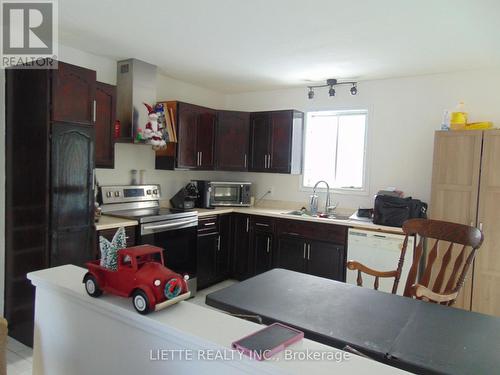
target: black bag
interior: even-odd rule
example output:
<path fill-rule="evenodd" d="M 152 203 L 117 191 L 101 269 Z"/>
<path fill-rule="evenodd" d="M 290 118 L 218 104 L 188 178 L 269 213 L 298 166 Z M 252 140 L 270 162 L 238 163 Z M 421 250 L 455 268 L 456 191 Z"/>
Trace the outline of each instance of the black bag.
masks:
<path fill-rule="evenodd" d="M 403 198 L 385 195 L 377 195 L 375 199 L 374 209 L 373 224 L 396 227 L 401 227 L 405 221 L 411 218 L 426 218 L 427 204 L 417 199 L 412 199 L 411 197 Z"/>

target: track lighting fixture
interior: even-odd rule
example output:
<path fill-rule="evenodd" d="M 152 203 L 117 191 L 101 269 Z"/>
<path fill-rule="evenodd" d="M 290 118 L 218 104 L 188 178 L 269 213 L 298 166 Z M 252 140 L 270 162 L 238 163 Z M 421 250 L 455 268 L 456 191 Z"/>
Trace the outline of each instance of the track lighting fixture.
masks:
<path fill-rule="evenodd" d="M 308 97 L 309 99 L 313 99 L 314 97 L 314 92 L 312 87 L 309 87 Z"/>
<path fill-rule="evenodd" d="M 336 91 L 334 87 L 334 86 L 343 85 L 352 85 L 350 92 L 351 95 L 357 95 L 358 91 L 357 86 L 357 82 L 352 81 L 346 82 L 338 82 L 337 79 L 327 79 L 326 84 L 320 85 L 308 86 L 309 91 L 308 92 L 308 97 L 309 99 L 313 99 L 315 94 L 314 89 L 317 88 L 329 87 L 328 93 L 330 97 L 334 97 L 336 95 Z"/>

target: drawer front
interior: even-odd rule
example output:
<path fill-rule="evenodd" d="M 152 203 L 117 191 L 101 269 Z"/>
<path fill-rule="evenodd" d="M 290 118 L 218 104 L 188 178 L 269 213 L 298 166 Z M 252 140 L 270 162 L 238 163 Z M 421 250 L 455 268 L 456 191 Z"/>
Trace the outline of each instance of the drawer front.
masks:
<path fill-rule="evenodd" d="M 250 225 L 256 230 L 267 232 L 271 232 L 270 233 L 274 232 L 275 222 L 272 218 L 268 217 L 260 216 L 251 216 L 250 221 Z"/>
<path fill-rule="evenodd" d="M 347 241 L 347 233 L 348 227 L 340 225 L 330 224 L 314 223 L 296 220 L 279 220 L 277 227 L 277 235 L 286 234 L 293 236 L 298 236 L 309 239 L 332 242 L 341 245 L 345 245 Z"/>
<path fill-rule="evenodd" d="M 218 216 L 211 216 L 207 217 L 199 218 L 198 225 L 198 233 L 202 234 L 205 233 L 217 232 L 218 230 Z"/>

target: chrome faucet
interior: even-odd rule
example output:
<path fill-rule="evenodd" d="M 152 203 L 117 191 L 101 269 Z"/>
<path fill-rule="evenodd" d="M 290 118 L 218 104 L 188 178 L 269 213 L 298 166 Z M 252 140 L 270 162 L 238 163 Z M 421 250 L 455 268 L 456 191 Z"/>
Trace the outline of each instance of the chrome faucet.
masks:
<path fill-rule="evenodd" d="M 320 183 L 324 183 L 326 185 L 327 189 L 326 196 L 325 209 L 324 213 L 328 214 L 330 207 L 330 190 L 329 185 L 326 181 L 322 180 L 320 180 L 314 185 L 313 189 L 313 193 L 310 198 L 310 209 L 311 215 L 316 215 L 318 210 L 318 195 L 316 194 L 316 190 L 318 186 Z"/>

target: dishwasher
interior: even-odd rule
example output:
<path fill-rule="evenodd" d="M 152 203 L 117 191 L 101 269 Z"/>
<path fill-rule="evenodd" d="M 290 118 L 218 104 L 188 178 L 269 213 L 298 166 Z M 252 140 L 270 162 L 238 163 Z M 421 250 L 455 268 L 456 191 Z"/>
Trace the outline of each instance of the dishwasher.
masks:
<path fill-rule="evenodd" d="M 379 271 L 387 271 L 396 270 L 397 268 L 405 235 L 393 234 L 364 230 L 350 228 L 348 232 L 348 241 L 347 260 L 357 261 L 372 269 Z M 408 240 L 408 246 L 397 291 L 397 295 L 403 295 L 405 285 L 408 273 L 412 263 L 415 240 L 414 236 L 410 236 Z M 379 291 L 391 293 L 394 281 L 394 278 L 379 278 Z M 346 270 L 346 283 L 357 285 L 357 278 L 358 270 Z M 363 283 L 363 287 L 373 288 L 375 278 L 362 272 Z"/>

